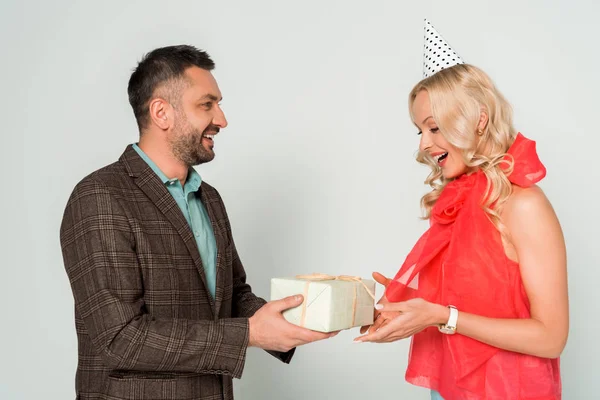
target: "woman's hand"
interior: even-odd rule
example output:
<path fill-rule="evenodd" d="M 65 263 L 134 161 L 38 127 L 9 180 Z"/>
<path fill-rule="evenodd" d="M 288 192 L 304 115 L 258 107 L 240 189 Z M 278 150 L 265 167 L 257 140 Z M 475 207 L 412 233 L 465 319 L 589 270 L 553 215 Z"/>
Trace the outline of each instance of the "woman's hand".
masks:
<path fill-rule="evenodd" d="M 369 334 L 355 338 L 355 342 L 364 342 L 387 343 L 403 339 L 411 336 L 431 326 L 435 326 L 448 320 L 449 315 L 449 311 L 446 307 L 432 303 L 420 298 L 415 298 L 404 302 L 379 304 L 375 307 L 379 309 L 380 315 L 379 319 L 389 316 L 393 318 L 381 322 L 377 329 L 373 329 L 375 324 L 369 330 Z"/>
<path fill-rule="evenodd" d="M 374 332 L 382 326 L 386 324 L 390 320 L 399 315 L 399 313 L 395 312 L 386 312 L 385 315 L 379 310 L 376 308 L 374 311 L 374 321 L 372 325 L 368 325 L 361 327 L 360 331 L 361 335 L 369 331 L 370 332 Z M 372 275 L 374 280 L 378 283 L 384 286 L 384 291 L 392 280 L 377 272 L 374 272 Z M 385 291 L 377 304 L 379 305 L 388 304 L 389 302 L 385 296 Z"/>

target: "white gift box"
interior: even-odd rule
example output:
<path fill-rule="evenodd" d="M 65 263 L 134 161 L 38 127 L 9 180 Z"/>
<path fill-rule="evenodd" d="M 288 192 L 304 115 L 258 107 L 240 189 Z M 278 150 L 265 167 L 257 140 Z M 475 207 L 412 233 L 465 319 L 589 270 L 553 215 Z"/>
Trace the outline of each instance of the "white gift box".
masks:
<path fill-rule="evenodd" d="M 278 300 L 286 297 L 300 294 L 304 296 L 304 301 L 302 305 L 283 312 L 284 318 L 291 323 L 312 330 L 322 332 L 332 332 L 365 325 L 371 325 L 373 321 L 375 297 L 375 282 L 371 280 L 363 280 L 359 277 L 343 276 L 332 276 L 319 274 L 301 275 L 291 278 L 271 278 L 271 300 Z"/>

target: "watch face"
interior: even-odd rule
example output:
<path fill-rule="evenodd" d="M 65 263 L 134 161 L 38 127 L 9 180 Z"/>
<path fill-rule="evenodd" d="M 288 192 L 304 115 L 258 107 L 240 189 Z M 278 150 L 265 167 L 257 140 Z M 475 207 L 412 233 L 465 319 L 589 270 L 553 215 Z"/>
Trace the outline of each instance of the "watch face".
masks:
<path fill-rule="evenodd" d="M 454 334 L 456 329 L 448 327 L 444 325 L 445 326 L 441 326 L 438 328 L 440 332 L 444 333 L 445 334 Z"/>

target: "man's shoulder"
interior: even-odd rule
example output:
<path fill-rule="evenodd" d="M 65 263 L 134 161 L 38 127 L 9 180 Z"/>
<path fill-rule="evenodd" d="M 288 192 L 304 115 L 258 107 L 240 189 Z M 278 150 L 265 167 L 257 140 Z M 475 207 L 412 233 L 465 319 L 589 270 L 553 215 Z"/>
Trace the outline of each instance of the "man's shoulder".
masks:
<path fill-rule="evenodd" d="M 98 187 L 103 187 L 108 190 L 122 188 L 129 185 L 131 182 L 131 177 L 130 177 L 121 161 L 119 160 L 96 170 L 86 176 L 77 183 L 76 188 L 93 186 Z"/>
<path fill-rule="evenodd" d="M 127 193 L 131 193 L 132 181 L 121 161 L 117 161 L 96 170 L 86 176 L 77 183 L 72 191 L 66 205 L 60 232 L 62 232 L 71 227 L 78 221 L 85 217 L 110 214 L 114 209 L 114 205 L 122 199 L 130 197 Z"/>
<path fill-rule="evenodd" d="M 134 193 L 137 189 L 132 174 L 131 169 L 127 164 L 126 156 L 133 151 L 129 145 L 118 160 L 96 170 L 90 173 L 79 181 L 75 186 L 69 198 L 69 203 L 80 200 L 90 195 L 95 196 L 108 195 L 115 198 L 130 198 L 135 197 Z"/>

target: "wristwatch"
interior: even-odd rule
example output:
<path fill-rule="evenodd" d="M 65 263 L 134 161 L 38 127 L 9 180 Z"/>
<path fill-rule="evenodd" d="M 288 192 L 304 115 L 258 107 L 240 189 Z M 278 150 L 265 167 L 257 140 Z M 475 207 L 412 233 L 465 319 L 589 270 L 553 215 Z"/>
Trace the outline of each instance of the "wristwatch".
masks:
<path fill-rule="evenodd" d="M 456 329 L 458 316 L 458 311 L 456 307 L 452 305 L 448 305 L 449 311 L 450 309 L 450 314 L 448 322 L 445 324 L 440 324 L 438 327 L 439 331 L 445 334 L 452 334 L 456 333 Z"/>

